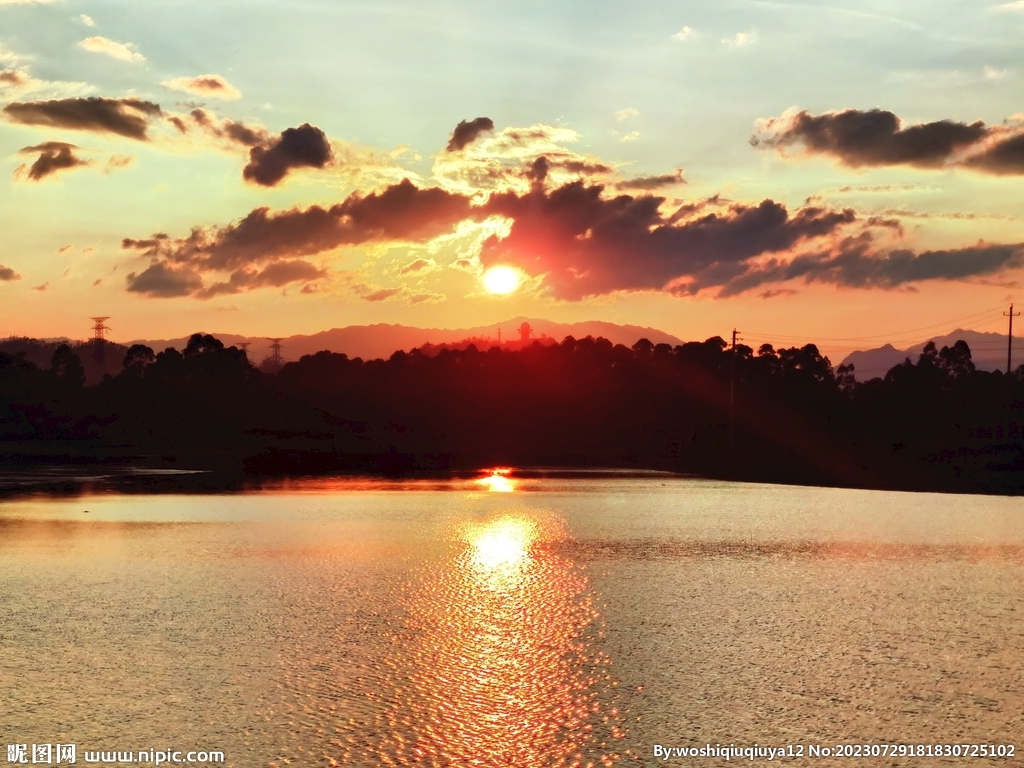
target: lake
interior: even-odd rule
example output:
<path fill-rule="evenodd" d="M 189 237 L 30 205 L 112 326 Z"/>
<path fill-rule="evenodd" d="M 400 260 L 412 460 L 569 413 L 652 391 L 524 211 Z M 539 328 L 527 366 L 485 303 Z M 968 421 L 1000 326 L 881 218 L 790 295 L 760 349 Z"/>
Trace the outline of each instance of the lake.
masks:
<path fill-rule="evenodd" d="M 1014 744 L 1024 718 L 1024 498 L 902 493 L 729 483 L 650 473 L 519 479 L 500 473 L 478 479 L 402 482 L 347 480 L 295 481 L 244 493 L 199 495 L 106 493 L 0 501 L 0 722 L 7 744 L 76 744 L 79 764 L 87 751 L 220 750 L 232 766 L 562 766 L 726 764 L 722 757 L 665 757 L 664 748 L 876 745 Z M 927 759 L 928 764 L 976 764 L 978 760 L 952 756 Z M 805 755 L 792 764 L 848 764 L 862 760 L 811 759 Z M 874 765 L 908 765 L 914 759 L 867 759 Z"/>

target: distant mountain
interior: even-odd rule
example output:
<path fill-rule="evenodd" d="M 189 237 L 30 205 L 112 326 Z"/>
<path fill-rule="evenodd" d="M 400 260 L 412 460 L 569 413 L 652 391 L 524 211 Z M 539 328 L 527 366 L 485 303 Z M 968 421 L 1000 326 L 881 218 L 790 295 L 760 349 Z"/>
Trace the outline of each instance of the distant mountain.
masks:
<path fill-rule="evenodd" d="M 964 340 L 971 349 L 973 362 L 978 369 L 990 371 L 1006 369 L 1007 335 L 958 329 L 943 336 L 930 337 L 938 349 L 952 345 L 959 340 Z M 897 350 L 890 343 L 875 349 L 853 352 L 843 360 L 843 364 L 853 364 L 855 376 L 858 381 L 865 381 L 877 377 L 883 377 L 893 367 L 901 363 L 908 357 L 916 364 L 927 340 L 905 350 Z M 1024 362 L 1024 338 L 1015 337 L 1013 358 L 1010 363 L 1014 369 Z"/>
<path fill-rule="evenodd" d="M 666 343 L 674 346 L 683 343 L 679 338 L 652 328 L 596 321 L 561 323 L 540 319 L 517 317 L 492 325 L 458 329 L 426 329 L 390 324 L 377 324 L 337 328 L 310 335 L 296 335 L 282 339 L 282 356 L 287 360 L 297 360 L 302 356 L 325 350 L 365 359 L 388 358 L 397 350 L 408 350 L 428 344 L 452 344 L 471 338 L 487 338 L 497 345 L 498 329 L 504 342 L 519 341 L 519 327 L 527 321 L 533 329 L 532 338 L 548 337 L 560 341 L 570 335 L 580 339 L 589 336 L 608 338 L 612 343 L 630 346 L 643 337 L 655 344 Z M 234 334 L 212 333 L 227 346 L 249 343 L 248 353 L 250 360 L 258 363 L 270 353 L 270 341 L 264 337 L 250 337 Z M 158 340 L 133 340 L 125 344 L 143 343 L 158 352 L 168 347 L 183 349 L 188 341 L 187 337 Z"/>

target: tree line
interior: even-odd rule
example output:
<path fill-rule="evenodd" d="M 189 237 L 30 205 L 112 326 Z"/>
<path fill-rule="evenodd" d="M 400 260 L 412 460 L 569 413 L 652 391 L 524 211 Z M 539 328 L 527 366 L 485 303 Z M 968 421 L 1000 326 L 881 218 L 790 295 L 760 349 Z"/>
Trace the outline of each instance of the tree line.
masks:
<path fill-rule="evenodd" d="M 83 363 L 67 344 L 56 347 L 47 370 L 18 354 L 0 353 L 0 461 L 140 461 L 200 467 L 242 469 L 253 474 L 325 472 L 439 472 L 498 465 L 572 467 L 629 467 L 663 469 L 714 477 L 875 487 L 1014 492 L 1023 486 L 1024 454 L 1020 427 L 1024 397 L 1024 365 L 1011 374 L 975 370 L 966 342 L 939 349 L 929 343 L 917 360 L 895 366 L 882 378 L 857 383 L 850 366 L 834 367 L 813 344 L 789 348 L 730 346 L 720 337 L 673 346 L 640 340 L 630 348 L 592 337 L 510 351 L 496 347 L 397 352 L 388 359 L 364 360 L 324 351 L 284 365 L 276 374 L 261 373 L 238 347 L 226 347 L 212 336 L 195 334 L 182 351 L 133 346 L 124 355 L 120 371 L 86 387 Z"/>

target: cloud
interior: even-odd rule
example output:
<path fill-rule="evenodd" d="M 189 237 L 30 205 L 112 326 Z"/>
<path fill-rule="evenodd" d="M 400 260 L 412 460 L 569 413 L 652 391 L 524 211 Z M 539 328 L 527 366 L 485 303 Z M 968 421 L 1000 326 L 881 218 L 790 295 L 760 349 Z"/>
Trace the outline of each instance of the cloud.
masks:
<path fill-rule="evenodd" d="M 22 66 L 0 69 L 0 90 L 8 99 L 15 94 L 20 95 L 30 93 L 41 94 L 49 96 L 71 96 L 84 95 L 95 89 L 85 82 L 50 82 L 33 78 L 29 73 L 28 67 Z M 0 63 L 16 64 L 23 58 L 7 52 L 0 47 Z"/>
<path fill-rule="evenodd" d="M 327 276 L 325 271 L 306 261 L 299 259 L 274 262 L 261 270 L 244 269 L 234 272 L 227 281 L 212 284 L 195 292 L 196 298 L 207 299 L 218 295 L 233 294 L 262 287 L 281 287 L 292 282 L 307 282 Z"/>
<path fill-rule="evenodd" d="M 216 74 L 206 74 L 193 77 L 181 77 L 161 82 L 162 86 L 175 91 L 183 92 L 202 97 L 232 100 L 241 98 L 242 94 L 223 77 Z"/>
<path fill-rule="evenodd" d="M 696 30 L 689 26 L 685 26 L 678 32 L 671 36 L 677 40 L 684 41 L 695 38 L 698 34 Z"/>
<path fill-rule="evenodd" d="M 402 267 L 399 274 L 403 276 L 409 274 L 418 273 L 435 268 L 437 263 L 433 259 L 421 258 L 416 259 Z"/>
<path fill-rule="evenodd" d="M 8 282 L 22 279 L 21 275 L 19 274 L 13 269 L 0 264 L 0 281 Z"/>
<path fill-rule="evenodd" d="M 809 206 L 791 215 L 784 206 L 767 199 L 758 205 L 734 205 L 726 211 L 677 222 L 660 210 L 666 198 L 651 195 L 603 197 L 604 187 L 574 182 L 549 192 L 537 189 L 526 195 L 493 194 L 485 210 L 513 220 L 508 237 L 487 239 L 479 257 L 485 268 L 499 263 L 517 266 L 533 276 L 545 274 L 544 283 L 556 298 L 573 300 L 625 290 L 662 290 L 670 286 L 676 291 L 694 293 L 709 287 L 719 286 L 747 271 L 752 260 L 764 254 L 789 251 L 798 245 L 831 235 L 855 221 L 854 213 Z"/>
<path fill-rule="evenodd" d="M 623 121 L 632 117 L 639 116 L 639 111 L 632 107 L 620 110 L 615 113 L 615 116 L 618 121 Z"/>
<path fill-rule="evenodd" d="M 613 169 L 596 158 L 575 152 L 566 146 L 577 141 L 580 135 L 568 128 L 538 124 L 527 127 L 510 127 L 478 137 L 459 152 L 443 151 L 436 155 L 432 170 L 433 178 L 450 190 L 466 194 L 473 194 L 488 190 L 507 190 L 528 191 L 533 181 L 530 175 L 533 164 L 541 157 L 545 157 L 550 171 L 547 181 L 559 184 L 576 179 L 612 173 Z"/>
<path fill-rule="evenodd" d="M 33 181 L 39 181 L 60 171 L 89 165 L 90 161 L 80 158 L 75 153 L 76 145 L 59 142 L 47 142 L 40 145 L 26 147 L 20 150 L 18 154 L 39 154 L 30 167 L 22 166 L 15 170 L 16 177 L 24 177 Z"/>
<path fill-rule="evenodd" d="M 133 156 L 119 154 L 111 155 L 104 167 L 104 173 L 110 173 L 116 170 L 130 166 L 134 162 L 135 158 Z"/>
<path fill-rule="evenodd" d="M 409 304 L 432 303 L 441 303 L 447 299 L 446 295 L 444 294 L 433 292 L 423 292 L 409 295 L 408 300 Z"/>
<path fill-rule="evenodd" d="M 670 186 L 681 185 L 687 183 L 683 176 L 683 169 L 676 169 L 673 173 L 655 176 L 643 176 L 626 179 L 615 184 L 616 189 L 629 190 L 638 190 L 647 191 L 659 189 Z"/>
<path fill-rule="evenodd" d="M 87 51 L 106 55 L 116 59 L 133 63 L 142 63 L 146 61 L 145 57 L 137 51 L 137 46 L 131 43 L 122 43 L 114 41 L 102 36 L 93 36 L 78 42 L 79 47 Z"/>
<path fill-rule="evenodd" d="M 130 272 L 126 277 L 127 291 L 139 293 L 152 297 L 167 298 L 185 296 L 202 289 L 202 278 L 193 270 L 188 267 L 171 267 L 166 263 L 158 262 L 151 265 L 141 273 Z"/>
<path fill-rule="evenodd" d="M 738 48 L 745 47 L 754 43 L 758 40 L 758 35 L 756 31 L 748 32 L 737 32 L 733 37 L 722 39 L 721 42 L 733 48 Z"/>
<path fill-rule="evenodd" d="M 18 64 L 24 61 L 27 57 L 18 54 L 8 49 L 5 49 L 2 43 L 0 43 L 0 63 L 9 64 Z"/>
<path fill-rule="evenodd" d="M 1002 79 L 1006 74 L 1006 69 L 998 69 L 988 66 L 984 66 L 982 72 L 984 78 L 990 80 L 995 80 Z"/>
<path fill-rule="evenodd" d="M 144 289 L 131 288 L 152 295 L 166 295 L 145 288 L 151 278 L 159 278 L 159 286 L 169 281 L 168 272 L 173 272 L 171 285 L 183 295 L 188 292 L 204 298 L 202 276 L 219 273 L 232 273 L 226 285 L 248 290 L 253 288 L 319 277 L 295 262 L 306 257 L 328 252 L 342 246 L 373 242 L 422 242 L 449 231 L 460 221 L 483 215 L 471 207 L 469 198 L 437 188 L 422 189 L 405 180 L 381 191 L 363 195 L 355 194 L 328 208 L 315 206 L 272 213 L 265 207 L 255 209 L 239 221 L 223 227 L 197 228 L 187 237 L 174 239 L 161 232 L 146 239 L 124 238 L 122 247 L 150 258 L 154 264 L 135 279 L 144 279 Z"/>
<path fill-rule="evenodd" d="M 907 126 L 892 112 L 876 109 L 865 111 L 849 109 L 815 116 L 805 111 L 790 111 L 777 118 L 759 121 L 750 144 L 760 148 L 774 148 L 781 153 L 792 145 L 801 145 L 807 153 L 833 156 L 845 165 L 853 167 L 903 165 L 933 169 L 959 166 L 999 175 L 1024 174 L 1024 129 L 1019 120 L 1012 119 L 1000 126 L 987 126 L 981 120 L 970 124 L 946 120 Z"/>
<path fill-rule="evenodd" d="M 218 124 L 215 118 L 207 111 L 201 108 L 194 108 L 189 114 L 197 125 L 211 135 L 229 142 L 247 147 L 270 144 L 272 140 L 266 129 L 262 125 L 252 126 L 226 119 Z"/>
<path fill-rule="evenodd" d="M 940 191 L 935 187 L 925 186 L 913 183 L 904 183 L 900 184 L 847 185 L 825 189 L 824 192 L 843 193 L 858 193 L 862 192 L 869 193 L 917 192 L 931 192 Z"/>
<path fill-rule="evenodd" d="M 722 288 L 721 296 L 733 295 L 767 283 L 778 283 L 796 279 L 806 282 L 828 283 L 846 287 L 894 289 L 929 280 L 955 280 L 992 275 L 1005 270 L 1024 266 L 1024 244 L 1004 245 L 979 244 L 972 247 L 916 253 L 906 249 L 874 252 L 872 239 L 865 234 L 845 241 L 832 253 L 801 255 L 786 263 L 770 259 L 731 281 Z"/>
<path fill-rule="evenodd" d="M 254 146 L 250 151 L 250 161 L 243 170 L 243 178 L 263 186 L 273 186 L 285 178 L 291 169 L 305 167 L 322 168 L 330 162 L 333 157 L 329 141 L 321 129 L 307 123 L 295 128 L 289 128 L 282 132 L 278 138 L 265 145 Z"/>
<path fill-rule="evenodd" d="M 367 301 L 374 302 L 384 301 L 401 293 L 402 288 L 393 288 L 389 289 L 380 289 L 363 295 L 360 297 Z"/>
<path fill-rule="evenodd" d="M 455 128 L 446 147 L 448 152 L 460 151 L 473 142 L 481 133 L 494 131 L 494 122 L 489 117 L 478 117 L 471 121 L 462 120 Z"/>
<path fill-rule="evenodd" d="M 1015 0 L 1012 2 L 1007 2 L 994 6 L 993 10 L 1002 11 L 1013 11 L 1024 10 L 1024 0 Z"/>
<path fill-rule="evenodd" d="M 635 131 L 623 135 L 620 139 L 621 142 L 629 142 L 638 140 L 640 137 L 640 133 Z"/>
<path fill-rule="evenodd" d="M 22 70 L 10 69 L 0 70 L 0 88 L 4 88 L 14 86 L 21 86 L 25 84 L 29 81 L 29 77 L 27 73 Z"/>
<path fill-rule="evenodd" d="M 48 4 L 54 1 L 52 0 L 0 0 L 0 5 L 8 5 L 31 4 Z"/>
<path fill-rule="evenodd" d="M 163 114 L 158 104 L 132 97 L 117 99 L 98 97 L 90 97 L 28 102 L 12 102 L 4 107 L 3 114 L 14 123 L 65 129 L 112 133 L 141 141 L 148 140 L 147 129 L 152 118 Z"/>
<path fill-rule="evenodd" d="M 88 27 L 95 27 L 96 23 L 90 16 L 83 14 L 77 17 L 78 21 Z"/>
<path fill-rule="evenodd" d="M 37 286 L 32 287 L 32 290 L 43 292 L 47 290 L 49 286 L 49 282 L 45 282 Z"/>

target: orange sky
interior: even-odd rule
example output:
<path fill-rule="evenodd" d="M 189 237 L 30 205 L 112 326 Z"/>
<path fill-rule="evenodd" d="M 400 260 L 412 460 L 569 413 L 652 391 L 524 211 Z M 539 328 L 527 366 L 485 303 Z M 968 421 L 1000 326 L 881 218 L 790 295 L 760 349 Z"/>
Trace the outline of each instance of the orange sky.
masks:
<path fill-rule="evenodd" d="M 836 362 L 853 349 L 916 343 L 959 327 L 1004 331 L 1002 312 L 1015 297 L 1021 265 L 1024 141 L 1019 78 L 1024 12 L 1017 4 L 952 3 L 940 19 L 926 2 L 909 2 L 883 14 L 867 1 L 829 6 L 748 2 L 714 6 L 658 1 L 640 7 L 617 0 L 516 8 L 452 2 L 307 3 L 298 11 L 259 1 L 246 6 L 214 2 L 135 13 L 124 3 L 0 1 L 0 150 L 9 175 L 0 195 L 0 334 L 86 338 L 93 315 L 108 315 L 113 340 L 176 337 L 199 331 L 285 336 L 354 324 L 397 323 L 426 327 L 469 327 L 522 315 L 565 321 L 596 319 L 656 327 L 688 340 L 728 334 L 736 326 L 748 344 L 816 342 Z M 515 268 L 520 285 L 506 296 L 489 292 L 482 275 L 493 265 Z"/>

